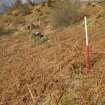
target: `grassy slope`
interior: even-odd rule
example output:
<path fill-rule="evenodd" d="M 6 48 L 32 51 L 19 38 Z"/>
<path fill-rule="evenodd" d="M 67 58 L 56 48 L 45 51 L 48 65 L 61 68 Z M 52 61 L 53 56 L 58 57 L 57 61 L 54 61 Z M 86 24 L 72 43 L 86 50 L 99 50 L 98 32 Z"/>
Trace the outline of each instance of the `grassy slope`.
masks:
<path fill-rule="evenodd" d="M 0 105 L 27 105 L 32 104 L 32 100 L 27 88 L 26 84 L 29 84 L 31 90 L 35 98 L 35 105 L 57 105 L 58 103 L 61 105 L 100 105 L 104 105 L 105 101 L 105 86 L 104 82 L 105 78 L 104 79 L 105 69 L 105 58 L 104 60 L 105 55 L 104 51 L 105 47 L 105 38 L 104 40 L 105 34 L 105 22 L 104 15 L 102 15 L 102 9 L 98 9 L 101 7 L 91 7 L 93 8 L 87 8 L 92 11 L 94 11 L 88 14 L 92 15 L 89 21 L 89 29 L 91 52 L 92 60 L 91 58 L 92 66 L 89 73 L 86 73 L 85 64 L 85 43 L 84 30 L 83 25 L 77 25 L 72 27 L 68 27 L 68 28 L 61 32 L 56 32 L 49 36 L 50 38 L 49 42 L 48 42 L 36 47 L 32 47 L 32 43 L 28 40 L 28 36 L 22 32 L 18 32 L 14 33 L 15 35 L 8 36 L 4 36 L 0 38 Z M 95 8 L 97 8 L 99 11 L 93 12 L 96 10 Z M 100 17 L 96 17 L 100 15 Z"/>

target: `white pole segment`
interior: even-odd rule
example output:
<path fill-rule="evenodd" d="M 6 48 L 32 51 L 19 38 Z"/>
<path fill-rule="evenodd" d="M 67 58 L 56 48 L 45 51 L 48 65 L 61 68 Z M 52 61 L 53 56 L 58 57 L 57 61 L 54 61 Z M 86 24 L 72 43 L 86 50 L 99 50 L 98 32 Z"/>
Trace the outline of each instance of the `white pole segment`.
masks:
<path fill-rule="evenodd" d="M 85 27 L 86 39 L 86 46 L 90 45 L 89 44 L 88 40 L 88 36 L 87 23 L 87 17 L 86 16 L 84 17 L 85 23 Z"/>

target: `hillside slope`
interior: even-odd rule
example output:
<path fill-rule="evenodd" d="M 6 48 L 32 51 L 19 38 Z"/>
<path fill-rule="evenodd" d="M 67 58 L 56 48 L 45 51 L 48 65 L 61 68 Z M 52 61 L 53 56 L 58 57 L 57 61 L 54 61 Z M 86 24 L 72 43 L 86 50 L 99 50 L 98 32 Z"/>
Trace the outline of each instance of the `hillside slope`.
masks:
<path fill-rule="evenodd" d="M 100 10 L 96 15 L 89 17 L 89 25 L 88 23 L 89 29 L 90 44 L 91 52 L 91 68 L 88 73 L 85 67 L 85 34 L 83 24 L 76 25 L 67 28 L 60 32 L 54 32 L 49 35 L 49 41 L 35 47 L 31 41 L 30 41 L 28 36 L 23 32 L 15 32 L 13 35 L 0 37 L 0 105 L 29 105 L 33 104 L 30 93 L 29 94 L 27 83 L 35 99 L 34 105 L 100 105 L 105 105 L 105 82 L 104 84 L 105 78 L 105 41 L 105 19 L 103 14 L 102 16 L 103 11 Z M 94 13 L 89 13 L 92 14 Z"/>

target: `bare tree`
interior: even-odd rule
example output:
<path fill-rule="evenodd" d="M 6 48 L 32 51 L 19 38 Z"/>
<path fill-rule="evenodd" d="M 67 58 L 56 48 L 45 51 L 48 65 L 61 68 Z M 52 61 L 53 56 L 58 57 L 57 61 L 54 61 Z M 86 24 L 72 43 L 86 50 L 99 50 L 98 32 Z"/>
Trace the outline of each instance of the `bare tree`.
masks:
<path fill-rule="evenodd" d="M 48 6 L 51 7 L 51 0 L 47 0 Z"/>
<path fill-rule="evenodd" d="M 21 1 L 20 0 L 16 0 L 16 3 L 14 4 L 19 5 L 21 4 Z"/>
<path fill-rule="evenodd" d="M 30 4 L 33 4 L 34 2 L 34 0 L 28 0 L 26 1 Z"/>

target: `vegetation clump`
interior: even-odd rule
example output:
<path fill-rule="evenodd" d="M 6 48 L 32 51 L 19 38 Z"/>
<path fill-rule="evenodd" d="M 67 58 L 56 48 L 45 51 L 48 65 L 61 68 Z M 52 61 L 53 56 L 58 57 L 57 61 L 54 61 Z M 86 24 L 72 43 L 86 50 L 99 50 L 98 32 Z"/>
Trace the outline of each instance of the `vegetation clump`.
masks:
<path fill-rule="evenodd" d="M 0 36 L 6 35 L 10 35 L 16 31 L 16 29 L 12 29 L 11 27 L 11 29 L 5 28 L 0 26 Z"/>
<path fill-rule="evenodd" d="M 63 26 L 63 27 L 76 23 L 80 21 L 84 14 L 83 13 L 80 9 L 80 7 L 79 3 L 72 2 L 71 0 L 66 0 L 62 1 L 57 1 L 53 7 L 54 7 L 50 12 L 50 18 L 49 16 L 50 22 L 54 25 L 52 26 L 59 27 Z"/>

